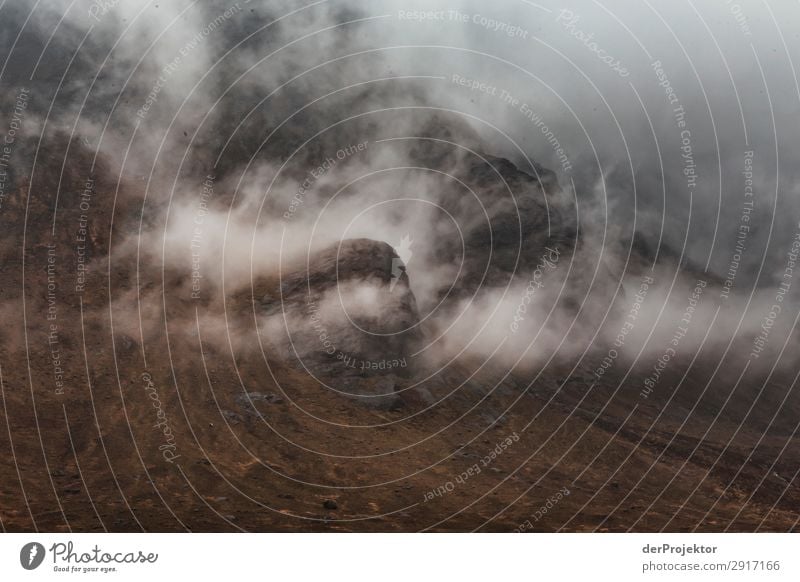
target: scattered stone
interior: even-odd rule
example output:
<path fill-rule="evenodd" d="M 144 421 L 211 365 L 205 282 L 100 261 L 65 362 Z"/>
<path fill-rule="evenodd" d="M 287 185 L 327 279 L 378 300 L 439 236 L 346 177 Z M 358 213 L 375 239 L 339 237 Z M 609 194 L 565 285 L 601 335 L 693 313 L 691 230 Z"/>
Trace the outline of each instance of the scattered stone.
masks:
<path fill-rule="evenodd" d="M 119 336 L 118 340 L 119 344 L 118 344 L 122 351 L 130 351 L 137 346 L 137 342 L 127 335 L 123 335 Z"/>
<path fill-rule="evenodd" d="M 230 423 L 234 425 L 238 424 L 244 421 L 244 418 L 240 415 L 236 413 L 231 411 L 226 410 L 222 413 Z"/>
<path fill-rule="evenodd" d="M 241 406 L 245 408 L 251 408 L 254 403 L 263 402 L 270 404 L 284 404 L 284 399 L 278 395 L 272 393 L 250 392 L 251 393 L 240 394 L 236 396 L 236 402 Z"/>

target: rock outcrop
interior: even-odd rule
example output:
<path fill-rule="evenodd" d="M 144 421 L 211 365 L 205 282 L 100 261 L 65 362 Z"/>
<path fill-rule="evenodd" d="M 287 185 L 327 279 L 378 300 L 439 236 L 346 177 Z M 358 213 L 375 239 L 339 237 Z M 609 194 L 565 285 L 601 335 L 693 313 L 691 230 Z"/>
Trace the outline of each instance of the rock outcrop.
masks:
<path fill-rule="evenodd" d="M 286 274 L 263 292 L 259 304 L 263 316 L 269 320 L 269 340 L 274 343 L 281 333 L 281 350 L 288 354 L 293 365 L 305 369 L 325 387 L 356 398 L 368 405 L 382 407 L 398 405 L 395 393 L 402 389 L 410 375 L 409 363 L 414 349 L 421 337 L 416 301 L 403 265 L 394 249 L 386 243 L 363 239 L 344 241 L 313 256 L 306 267 Z"/>

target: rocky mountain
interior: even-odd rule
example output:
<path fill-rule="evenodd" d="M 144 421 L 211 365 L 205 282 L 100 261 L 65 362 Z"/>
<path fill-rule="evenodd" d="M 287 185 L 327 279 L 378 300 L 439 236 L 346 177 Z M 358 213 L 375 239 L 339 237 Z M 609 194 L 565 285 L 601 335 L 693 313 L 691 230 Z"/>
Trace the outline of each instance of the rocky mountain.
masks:
<path fill-rule="evenodd" d="M 666 315 L 668 335 L 640 354 L 644 336 L 615 348 L 624 317 L 634 312 L 644 276 L 670 282 L 665 273 L 648 271 L 654 257 L 635 247 L 628 267 L 600 259 L 593 242 L 585 238 L 552 174 L 538 167 L 524 171 L 508 161 L 483 154 L 456 154 L 437 143 L 417 145 L 410 161 L 432 160 L 469 188 L 430 190 L 444 212 L 425 226 L 436 246 L 414 248 L 411 260 L 399 242 L 351 237 L 307 252 L 277 272 L 260 274 L 236 288 L 213 288 L 199 301 L 187 292 L 190 270 L 156 256 L 137 261 L 128 241 L 156 220 L 153 211 L 137 211 L 133 185 L 123 185 L 125 196 L 115 205 L 116 182 L 101 171 L 95 174 L 89 229 L 92 241 L 84 289 L 77 290 L 76 245 L 80 200 L 93 159 L 75 142 L 63 178 L 57 165 L 40 166 L 31 184 L 19 183 L 4 208 L 3 360 L 30 364 L 2 366 L 3 416 L 0 439 L 0 514 L 5 530 L 230 531 L 465 531 L 566 530 L 784 530 L 794 527 L 798 497 L 791 484 L 799 458 L 791 445 L 799 405 L 787 373 L 755 370 L 761 380 L 738 384 L 731 367 L 716 367 L 718 353 L 686 343 L 665 366 L 658 364 L 673 334 L 674 315 Z M 47 205 L 62 178 L 61 217 L 53 240 L 41 224 L 52 224 Z M 48 264 L 52 255 L 57 266 L 56 321 L 48 319 Z M 26 247 L 18 245 L 26 207 L 32 210 Z M 653 289 L 641 303 L 652 314 L 661 306 Z M 640 393 L 658 365 L 658 381 L 647 399 Z M 448 216 L 456 217 L 461 234 L 453 238 Z M 750 387 L 763 380 L 757 407 Z M 679 303 L 669 311 L 680 319 L 686 306 Z"/>

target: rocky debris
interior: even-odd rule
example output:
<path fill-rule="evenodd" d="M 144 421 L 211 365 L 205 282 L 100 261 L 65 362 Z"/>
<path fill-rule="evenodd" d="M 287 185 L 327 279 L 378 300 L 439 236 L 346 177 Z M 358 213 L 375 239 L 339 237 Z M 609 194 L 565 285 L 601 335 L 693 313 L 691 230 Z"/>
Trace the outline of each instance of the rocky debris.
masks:
<path fill-rule="evenodd" d="M 138 347 L 137 342 L 132 338 L 126 334 L 123 334 L 118 337 L 117 344 L 118 349 L 123 352 L 129 352 Z"/>
<path fill-rule="evenodd" d="M 273 393 L 247 392 L 249 393 L 239 394 L 235 398 L 237 403 L 243 407 L 248 408 L 252 406 L 252 404 L 259 402 L 264 402 L 270 404 L 283 404 L 285 399 Z"/>
<path fill-rule="evenodd" d="M 236 404 L 242 408 L 249 417 L 260 417 L 256 404 L 263 403 L 270 405 L 281 405 L 286 401 L 280 396 L 273 393 L 251 392 L 237 394 L 235 397 Z M 226 410 L 222 413 L 232 424 L 236 424 L 245 422 L 245 418 L 235 412 Z"/>
<path fill-rule="evenodd" d="M 222 415 L 228 420 L 230 424 L 235 425 L 244 422 L 244 418 L 240 415 L 234 412 L 225 410 Z"/>

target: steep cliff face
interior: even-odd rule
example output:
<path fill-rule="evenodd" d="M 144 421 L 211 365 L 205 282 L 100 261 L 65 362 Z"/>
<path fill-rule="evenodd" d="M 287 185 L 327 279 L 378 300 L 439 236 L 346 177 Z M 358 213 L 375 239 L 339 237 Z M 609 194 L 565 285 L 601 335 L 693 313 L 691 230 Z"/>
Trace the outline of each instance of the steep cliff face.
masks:
<path fill-rule="evenodd" d="M 436 201 L 448 216 L 442 216 L 439 226 L 444 233 L 450 233 L 448 222 L 454 222 L 457 233 L 437 239 L 435 255 L 437 262 L 458 265 L 459 275 L 452 283 L 438 290 L 439 299 L 447 295 L 449 299 L 474 297 L 476 293 L 526 280 L 537 265 L 548 247 L 557 248 L 566 256 L 570 255 L 576 243 L 577 229 L 573 204 L 562 190 L 554 173 L 529 159 L 520 168 L 507 160 L 476 151 L 455 155 L 450 145 L 435 141 L 410 151 L 410 158 L 425 166 L 433 159 L 456 187 L 440 189 Z"/>
<path fill-rule="evenodd" d="M 409 286 L 409 279 L 402 261 L 392 247 L 386 243 L 362 239 L 346 240 L 311 257 L 304 268 L 285 274 L 271 284 L 264 282 L 257 287 L 262 296 L 258 302 L 259 315 L 266 320 L 264 332 L 270 345 L 296 367 L 301 368 L 327 389 L 352 396 L 366 405 L 382 407 L 398 405 L 399 401 L 394 396 L 409 376 L 409 361 L 421 338 L 420 322 L 415 297 Z"/>

